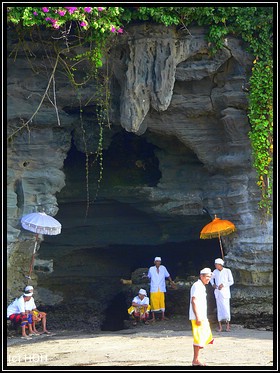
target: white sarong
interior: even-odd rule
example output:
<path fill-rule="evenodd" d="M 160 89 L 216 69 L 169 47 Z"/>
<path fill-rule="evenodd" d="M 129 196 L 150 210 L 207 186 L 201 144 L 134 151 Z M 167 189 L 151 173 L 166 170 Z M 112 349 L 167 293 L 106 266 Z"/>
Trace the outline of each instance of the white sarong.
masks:
<path fill-rule="evenodd" d="M 226 297 L 227 298 L 224 297 L 222 292 L 221 291 L 216 289 L 215 291 L 215 295 L 217 308 L 217 318 L 219 322 L 224 320 L 229 321 L 230 321 L 231 317 L 230 312 L 230 298 Z"/>

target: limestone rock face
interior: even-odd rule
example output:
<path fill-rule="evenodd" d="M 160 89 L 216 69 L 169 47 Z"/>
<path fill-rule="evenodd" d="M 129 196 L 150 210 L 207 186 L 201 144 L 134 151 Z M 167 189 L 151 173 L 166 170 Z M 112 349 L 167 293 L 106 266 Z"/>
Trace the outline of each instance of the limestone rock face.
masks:
<path fill-rule="evenodd" d="M 264 220 L 258 208 L 260 194 L 256 184 L 256 174 L 252 166 L 251 149 L 248 134 L 250 127 L 247 116 L 248 100 L 242 86 L 250 71 L 252 60 L 239 40 L 229 37 L 225 41 L 224 47 L 212 57 L 205 39 L 206 29 L 198 28 L 183 32 L 148 24 L 130 26 L 110 52 L 109 65 L 111 73 L 111 127 L 103 130 L 103 166 L 102 181 L 99 185 L 100 170 L 94 158 L 100 135 L 95 110 L 96 82 L 90 81 L 77 95 L 60 66 L 55 75 L 55 96 L 49 92 L 36 115 L 32 118 L 47 87 L 55 59 L 50 63 L 39 43 L 25 41 L 33 54 L 28 63 L 24 50 L 19 50 L 16 58 L 8 57 L 8 110 L 7 197 L 8 300 L 17 296 L 23 288 L 34 244 L 34 234 L 21 228 L 20 217 L 43 207 L 46 213 L 56 217 L 62 224 L 62 234 L 53 237 L 41 236 L 32 283 L 37 289 L 37 301 L 46 306 L 72 306 L 74 292 L 80 294 L 75 303 L 89 306 L 104 316 L 107 308 L 122 298 L 121 278 L 129 278 L 134 270 L 151 266 L 154 257 L 163 253 L 176 277 L 186 277 L 196 275 L 202 266 L 214 267 L 214 259 L 220 255 L 218 243 L 211 240 L 199 240 L 199 232 L 215 215 L 233 221 L 238 232 L 222 238 L 225 254 L 226 266 L 231 268 L 235 279 L 232 300 L 233 316 L 242 321 L 246 301 L 246 314 L 261 319 L 263 314 L 272 315 L 272 264 L 273 228 L 271 219 Z M 13 48 L 15 35 L 10 33 L 8 43 L 9 53 Z M 203 249 L 210 245 L 217 247 L 212 253 Z M 82 123 L 80 116 L 80 103 L 84 104 Z M 81 51 L 73 49 L 70 53 L 70 58 Z M 87 197 L 92 203 L 87 212 Z M 51 263 L 51 270 L 44 269 L 49 267 L 41 263 Z M 85 74 L 86 66 L 76 74 Z M 92 105 L 85 105 L 93 97 Z M 21 128 L 30 119 L 29 125 Z M 88 164 L 85 156 L 88 151 Z"/>
<path fill-rule="evenodd" d="M 177 214 L 187 213 L 185 199 L 194 201 L 194 196 L 197 192 L 197 185 L 202 184 L 203 199 L 196 198 L 209 208 L 237 223 L 239 234 L 234 236 L 227 262 L 233 268 L 247 267 L 239 253 L 248 232 L 255 232 L 257 239 L 252 245 L 259 254 L 259 249 L 266 252 L 261 261 L 255 257 L 254 261 L 260 272 L 266 273 L 267 261 L 272 262 L 271 250 L 264 247 L 263 239 L 259 235 L 265 233 L 266 238 L 272 245 L 272 231 L 271 222 L 262 223 L 255 201 L 259 196 L 254 184 L 256 176 L 252 167 L 251 151 L 248 136 L 250 128 L 246 113 L 248 103 L 246 95 L 241 88 L 252 61 L 250 57 L 242 48 L 237 39 L 227 38 L 221 51 L 211 58 L 201 29 L 191 30 L 191 35 L 175 37 L 171 30 L 167 31 L 157 26 L 152 32 L 147 31 L 144 44 L 142 31 L 132 29 L 126 57 L 128 61 L 126 73 L 118 80 L 122 91 L 121 110 L 121 123 L 127 131 L 142 133 L 148 129 L 153 135 L 153 143 L 157 144 L 154 133 L 177 138 L 185 147 L 193 151 L 203 166 L 191 174 L 200 179 L 200 183 L 195 183 L 196 191 L 187 197 L 186 188 L 183 181 L 190 171 L 187 167 L 182 166 L 182 182 L 177 184 L 185 187 L 185 192 L 178 196 L 173 192 L 173 202 L 178 199 L 184 207 L 175 209 Z M 170 185 L 176 177 L 172 171 L 178 168 L 170 165 L 170 157 L 162 156 L 160 150 L 157 154 L 159 159 L 162 176 L 157 188 L 146 189 L 147 194 L 154 200 L 163 198 L 163 190 L 170 190 Z M 242 280 L 240 275 L 238 280 L 246 284 L 255 282 L 251 276 Z M 263 274 L 263 284 L 271 281 L 268 274 Z M 141 91 L 141 82 L 145 82 L 146 91 Z M 161 203 L 159 209 L 167 208 L 167 203 Z M 262 282 L 262 276 L 258 275 L 258 282 Z M 232 203 L 236 203 L 235 208 L 231 209 Z M 117 77 L 119 70 L 116 65 Z M 170 62 L 171 55 L 174 60 Z M 254 259 L 250 254 L 250 260 Z M 123 50 L 119 53 L 125 54 Z"/>

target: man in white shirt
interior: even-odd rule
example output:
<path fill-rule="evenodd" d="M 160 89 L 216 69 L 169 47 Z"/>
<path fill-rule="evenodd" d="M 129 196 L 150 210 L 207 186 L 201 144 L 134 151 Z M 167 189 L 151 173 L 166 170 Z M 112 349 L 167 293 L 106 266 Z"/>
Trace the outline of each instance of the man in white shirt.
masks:
<path fill-rule="evenodd" d="M 152 321 L 153 323 L 155 320 L 155 312 L 161 311 L 162 315 L 161 319 L 163 320 L 167 319 L 165 316 L 165 298 L 166 286 L 165 279 L 167 278 L 170 282 L 172 287 L 176 289 L 176 286 L 165 266 L 161 264 L 161 257 L 155 257 L 154 262 L 155 265 L 149 268 L 147 277 L 151 279 L 150 286 L 150 299 L 151 303 Z"/>
<path fill-rule="evenodd" d="M 7 318 L 11 320 L 15 327 L 16 327 L 20 324 L 23 339 L 32 339 L 31 335 L 33 335 L 32 328 L 32 314 L 25 310 L 25 305 L 31 298 L 32 297 L 32 293 L 24 293 L 23 295 L 16 299 L 8 306 L 7 311 Z M 29 334 L 28 336 L 26 333 L 26 327 L 28 324 Z"/>
<path fill-rule="evenodd" d="M 225 320 L 226 322 L 226 331 L 229 332 L 230 330 L 230 321 L 231 317 L 230 310 L 230 301 L 231 295 L 230 288 L 234 283 L 232 273 L 230 269 L 224 267 L 224 261 L 220 258 L 215 259 L 215 265 L 216 269 L 213 272 L 210 282 L 214 289 L 214 293 L 216 301 L 217 309 L 217 316 L 219 327 L 217 331 L 222 332 L 222 321 Z"/>
<path fill-rule="evenodd" d="M 143 320 L 144 324 L 148 324 L 148 322 L 149 312 L 151 308 L 149 302 L 149 298 L 145 289 L 140 289 L 138 295 L 133 298 L 131 307 L 128 309 L 128 313 L 134 318 L 133 326 L 137 325 L 137 322 Z"/>
<path fill-rule="evenodd" d="M 210 268 L 205 268 L 200 271 L 200 277 L 192 286 L 190 290 L 189 320 L 190 320 L 192 325 L 193 341 L 193 352 L 194 350 L 192 365 L 195 366 L 205 366 L 206 364 L 200 362 L 198 358 L 200 349 L 204 348 L 205 344 L 212 344 L 214 341 L 211 330 L 207 315 L 207 298 L 206 285 L 209 283 L 212 273 Z"/>
<path fill-rule="evenodd" d="M 33 334 L 40 335 L 38 334 L 51 334 L 46 328 L 46 313 L 38 310 L 35 303 L 33 296 L 33 286 L 29 285 L 25 287 L 25 293 L 30 294 L 28 293 L 32 294 L 32 295 L 26 303 L 25 301 L 25 310 L 32 314 L 32 324 Z M 36 323 L 40 321 L 42 321 L 42 329 L 43 327 L 42 333 L 38 332 L 36 328 Z"/>

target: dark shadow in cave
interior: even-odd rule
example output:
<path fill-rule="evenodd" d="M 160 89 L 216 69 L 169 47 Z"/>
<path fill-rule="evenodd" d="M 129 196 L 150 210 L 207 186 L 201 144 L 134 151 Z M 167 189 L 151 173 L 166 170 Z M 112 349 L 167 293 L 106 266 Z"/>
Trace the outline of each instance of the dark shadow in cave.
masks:
<path fill-rule="evenodd" d="M 161 256 L 162 264 L 166 266 L 173 279 L 177 281 L 187 280 L 190 275 L 198 278 L 199 270 L 204 267 L 210 267 L 213 271 L 215 258 L 220 257 L 220 251 L 218 239 L 211 240 L 198 240 L 179 242 L 171 242 L 160 245 L 113 245 L 97 248 L 78 248 L 70 253 L 65 252 L 60 255 L 59 248 L 50 249 L 49 245 L 42 245 L 40 252 L 40 257 L 50 258 L 50 256 L 57 255 L 54 266 L 54 272 L 49 274 L 36 271 L 39 276 L 37 285 L 59 291 L 65 298 L 61 307 L 71 308 L 73 297 L 68 294 L 76 293 L 85 296 L 82 306 L 86 309 L 92 309 L 93 301 L 102 302 L 105 307 L 102 312 L 102 320 L 101 331 L 113 331 L 125 329 L 125 320 L 129 319 L 127 312 L 127 305 L 130 300 L 127 296 L 128 288 L 120 282 L 121 278 L 130 279 L 132 272 L 139 268 L 147 268 L 153 265 L 154 256 Z M 183 310 L 187 314 L 189 309 L 186 303 L 175 306 L 172 298 L 172 306 L 167 299 L 166 316 L 176 315 L 176 309 Z M 212 291 L 208 288 L 208 302 L 209 314 L 213 314 L 215 305 Z M 79 300 L 75 298 L 75 307 L 79 306 Z M 144 288 L 149 292 L 149 285 L 145 283 Z M 173 297 L 175 293 L 166 295 Z M 119 272 L 114 270 L 121 268 Z M 69 313 L 68 318 L 72 318 Z M 88 302 L 84 303 L 87 298 Z"/>
<path fill-rule="evenodd" d="M 59 210 L 56 218 L 62 223 L 62 231 L 60 235 L 52 237 L 45 236 L 38 256 L 44 260 L 53 260 L 53 272 L 49 273 L 40 272 L 37 285 L 63 295 L 61 306 L 70 309 L 75 306 L 80 309 L 102 311 L 102 330 L 120 330 L 124 328 L 124 320 L 128 319 L 127 308 L 128 296 L 120 281 L 121 278 L 130 278 L 132 273 L 139 268 L 147 268 L 153 265 L 154 256 L 162 256 L 162 264 L 166 266 L 173 279 L 185 279 L 189 276 L 198 276 L 199 270 L 205 266 L 213 268 L 214 259 L 220 256 L 219 240 L 199 240 L 199 231 L 210 219 L 201 210 L 201 215 L 167 216 L 155 213 L 149 205 L 150 201 L 138 195 L 137 187 L 146 186 L 155 187 L 161 179 L 158 159 L 155 154 L 156 146 L 148 142 L 145 136 L 140 136 L 121 130 L 113 135 L 109 147 L 103 150 L 103 174 L 98 195 L 92 204 L 85 219 L 86 205 L 86 155 L 77 149 L 74 139 L 64 163 L 64 170 L 66 177 L 66 185 L 57 196 Z M 94 167 L 98 166 L 91 155 L 89 159 L 89 187 L 92 199 L 99 174 Z M 68 313 L 69 320 L 75 316 L 75 310 L 70 310 L 73 314 Z M 183 312 L 188 312 L 187 306 L 183 303 Z M 73 304 L 73 293 L 78 294 Z M 90 321 L 86 313 L 85 323 Z M 166 309 L 173 314 L 175 309 Z M 196 158 L 194 163 L 200 165 Z M 186 157 L 192 161 L 193 157 Z"/>
<path fill-rule="evenodd" d="M 103 169 L 101 183 L 101 188 L 98 194 L 102 193 L 102 188 L 121 186 L 141 186 L 143 185 L 152 187 L 157 185 L 161 177 L 161 173 L 159 169 L 159 162 L 154 153 L 156 146 L 147 142 L 146 138 L 122 130 L 113 136 L 110 145 L 107 149 L 103 149 Z M 78 150 L 72 138 L 71 147 L 64 162 L 64 170 L 67 180 L 67 185 L 78 179 L 77 174 L 81 175 L 79 179 L 79 183 L 86 183 L 86 157 L 84 153 Z M 88 157 L 89 183 L 96 184 L 99 177 L 99 160 L 95 160 L 97 155 L 93 154 Z M 67 188 L 64 188 L 59 195 L 63 198 Z M 80 197 L 86 198 L 86 195 Z"/>
<path fill-rule="evenodd" d="M 196 240 L 180 242 L 169 242 L 161 245 L 151 246 L 135 246 L 129 250 L 133 252 L 133 256 L 131 259 L 131 272 L 138 268 L 154 266 L 154 258 L 159 255 L 162 259 L 162 264 L 166 266 L 172 277 L 186 278 L 188 276 L 193 276 L 198 274 L 200 269 L 204 267 L 214 267 L 213 263 L 216 258 L 221 256 L 218 239 L 214 239 L 210 240 Z"/>
<path fill-rule="evenodd" d="M 124 130 L 122 130 L 112 137 L 112 141 L 108 149 L 104 151 L 104 178 L 109 177 L 110 182 L 115 179 L 114 184 L 119 183 L 123 185 L 135 185 L 137 186 L 145 184 L 148 186 L 156 186 L 161 177 L 161 173 L 159 169 L 159 162 L 154 153 L 156 146 L 148 142 L 144 136 L 138 136 Z M 109 172 L 105 173 L 107 169 Z"/>
<path fill-rule="evenodd" d="M 124 320 L 128 320 L 128 316 L 126 302 L 126 298 L 124 292 L 120 292 L 116 294 L 116 295 L 111 301 L 108 306 L 104 314 L 105 318 L 101 326 L 101 330 L 104 331 L 116 331 L 121 330 L 125 328 Z"/>
<path fill-rule="evenodd" d="M 111 252 L 119 252 L 123 261 L 130 261 L 130 270 L 132 272 L 139 268 L 148 268 L 154 264 L 153 261 L 155 256 L 161 256 L 162 260 L 162 264 L 166 266 L 172 278 L 178 281 L 186 280 L 189 276 L 194 276 L 199 277 L 199 271 L 205 267 L 209 267 L 214 271 L 214 260 L 220 256 L 220 250 L 218 240 L 213 239 L 213 241 L 203 240 L 199 240 L 176 243 L 173 242 L 162 245 L 150 246 L 130 246 L 126 249 L 124 246 L 112 245 L 106 248 L 106 253 L 109 257 Z M 129 319 L 127 311 L 127 299 L 121 290 L 110 302 L 105 313 L 105 319 L 100 330 L 109 331 L 114 331 L 124 329 L 125 325 L 124 321 Z M 208 310 L 210 317 L 215 317 L 215 300 L 209 284 L 207 288 Z M 166 316 L 170 316 L 170 309 L 168 305 L 169 292 L 166 296 L 167 304 Z M 149 284 L 143 286 L 149 295 Z M 125 256 L 125 252 L 130 252 L 134 255 Z M 188 315 L 188 308 L 186 305 L 186 315 Z"/>

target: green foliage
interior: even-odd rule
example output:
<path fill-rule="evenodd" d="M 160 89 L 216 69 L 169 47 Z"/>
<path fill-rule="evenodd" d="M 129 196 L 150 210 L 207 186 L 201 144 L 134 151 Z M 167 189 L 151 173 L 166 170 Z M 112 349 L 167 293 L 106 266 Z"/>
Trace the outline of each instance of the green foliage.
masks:
<path fill-rule="evenodd" d="M 114 34 L 120 34 L 124 32 L 121 26 L 120 9 L 122 9 L 118 7 L 48 7 L 7 7 L 7 15 L 8 23 L 13 24 L 20 25 L 24 28 L 37 27 L 43 27 L 61 31 L 61 33 L 65 32 L 71 28 L 76 35 L 84 42 L 89 40 L 93 41 L 99 46 L 103 44 L 103 41 L 107 40 Z M 97 68 L 102 66 L 102 48 L 95 50 L 95 55 L 90 57 L 93 63 L 95 61 Z M 79 57 L 83 59 L 84 55 Z"/>
<path fill-rule="evenodd" d="M 88 43 L 89 49 L 84 53 L 76 57 L 77 61 L 87 59 L 93 66 L 93 71 L 102 66 L 104 57 L 114 40 L 114 36 L 121 36 L 128 24 L 135 22 L 153 22 L 167 26 L 175 25 L 182 30 L 188 31 L 188 27 L 197 25 L 205 27 L 209 30 L 207 38 L 212 54 L 224 45 L 225 38 L 230 34 L 243 40 L 249 51 L 255 58 L 250 78 L 249 105 L 248 116 L 252 127 L 249 135 L 252 146 L 254 162 L 259 178 L 257 183 L 261 190 L 262 198 L 259 205 L 265 209 L 266 213 L 270 214 L 272 202 L 273 128 L 273 83 L 273 66 L 272 62 L 273 44 L 272 40 L 273 30 L 273 7 L 259 6 L 233 6 L 211 7 L 200 6 L 174 7 L 152 7 L 126 6 L 123 7 L 7 7 L 8 24 L 13 24 L 20 28 L 43 27 L 59 30 L 70 30 L 70 26 L 74 25 L 70 31 L 77 35 L 80 43 Z M 107 83 L 101 88 L 105 91 L 99 97 L 106 97 L 106 101 L 100 100 L 98 115 L 102 140 L 102 129 L 105 121 L 108 117 L 109 103 L 109 87 Z M 74 68 L 64 61 L 70 79 L 75 85 Z M 102 159 L 102 146 L 100 142 L 98 153 Z"/>
<path fill-rule="evenodd" d="M 273 78 L 272 61 L 268 60 L 265 64 L 264 60 L 256 63 L 252 70 L 252 75 L 250 80 L 251 86 L 251 92 L 249 102 L 249 114 L 248 114 L 252 127 L 249 135 L 253 148 L 254 160 L 254 164 L 259 176 L 258 184 L 262 191 L 262 199 L 260 202 L 260 207 L 265 209 L 269 214 L 271 206 L 273 167 L 272 169 L 273 161 L 273 99 L 272 95 L 273 87 Z"/>

